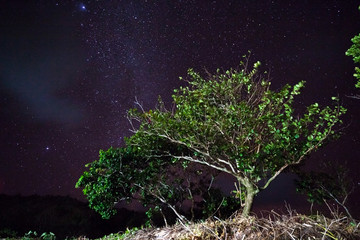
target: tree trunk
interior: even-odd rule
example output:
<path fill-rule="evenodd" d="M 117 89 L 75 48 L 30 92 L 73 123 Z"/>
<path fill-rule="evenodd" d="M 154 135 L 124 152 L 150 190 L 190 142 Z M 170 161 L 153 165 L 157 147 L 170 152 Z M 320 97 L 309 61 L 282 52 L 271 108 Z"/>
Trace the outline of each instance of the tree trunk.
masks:
<path fill-rule="evenodd" d="M 253 201 L 253 200 L 255 196 L 259 191 L 257 188 L 252 185 L 250 181 L 246 179 L 243 183 L 245 187 L 246 191 L 245 202 L 244 207 L 242 212 L 242 216 L 247 218 L 250 213 L 252 207 Z"/>

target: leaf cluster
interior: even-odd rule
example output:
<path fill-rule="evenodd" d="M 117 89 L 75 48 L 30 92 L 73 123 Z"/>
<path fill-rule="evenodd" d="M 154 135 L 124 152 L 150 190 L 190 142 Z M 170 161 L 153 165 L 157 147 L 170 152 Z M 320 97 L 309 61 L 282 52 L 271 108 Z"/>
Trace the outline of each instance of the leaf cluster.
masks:
<path fill-rule="evenodd" d="M 359 64 L 360 62 L 360 34 L 358 35 L 353 37 L 351 40 L 353 44 L 351 46 L 346 52 L 345 54 L 348 56 L 351 56 L 353 59 L 354 63 Z M 355 67 L 355 72 L 353 75 L 358 81 L 355 86 L 358 88 L 360 88 L 360 69 L 359 67 Z M 360 11 L 360 6 L 359 9 Z"/>
<path fill-rule="evenodd" d="M 140 194 L 144 194 L 141 190 L 141 186 L 145 186 L 150 183 L 157 182 L 161 176 L 161 161 L 152 161 L 150 162 L 137 154 L 137 151 L 131 148 L 111 148 L 106 151 L 100 150 L 98 160 L 86 165 L 90 169 L 84 172 L 78 181 L 76 185 L 77 188 L 82 187 L 84 195 L 86 195 L 90 206 L 92 208 L 101 214 L 103 218 L 108 218 L 115 213 L 114 204 L 123 200 L 131 201 L 134 194 L 139 192 L 140 188 Z"/>

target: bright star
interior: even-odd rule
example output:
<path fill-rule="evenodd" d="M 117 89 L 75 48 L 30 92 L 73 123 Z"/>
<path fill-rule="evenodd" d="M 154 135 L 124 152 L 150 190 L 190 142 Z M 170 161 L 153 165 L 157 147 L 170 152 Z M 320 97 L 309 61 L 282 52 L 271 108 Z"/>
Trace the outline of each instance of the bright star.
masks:
<path fill-rule="evenodd" d="M 80 4 L 79 6 L 81 11 L 86 11 L 86 7 L 85 4 L 81 3 Z"/>

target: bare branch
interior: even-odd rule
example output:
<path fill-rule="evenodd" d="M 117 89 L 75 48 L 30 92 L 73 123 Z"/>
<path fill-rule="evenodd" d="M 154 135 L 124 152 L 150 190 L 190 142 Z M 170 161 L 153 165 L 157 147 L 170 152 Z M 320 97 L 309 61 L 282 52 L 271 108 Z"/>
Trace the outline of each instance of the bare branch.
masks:
<path fill-rule="evenodd" d="M 230 167 L 231 171 L 231 172 L 227 170 L 226 168 L 222 168 L 208 163 L 205 161 L 196 160 L 190 157 L 188 157 L 194 160 L 192 160 L 186 159 L 187 160 L 194 162 L 196 162 L 210 166 L 218 170 L 223 171 L 232 174 L 232 175 L 237 174 L 237 172 L 234 168 L 230 162 L 223 160 L 219 158 L 216 158 L 216 160 Z M 184 142 L 173 139 L 166 135 L 160 135 L 158 136 L 163 137 L 174 143 L 176 143 L 187 147 L 209 158 L 210 159 L 214 160 L 212 156 L 207 152 L 204 152 L 201 150 L 192 146 L 189 146 L 185 143 Z M 185 159 L 185 158 L 185 156 L 183 156 L 182 159 Z"/>
<path fill-rule="evenodd" d="M 348 209 L 345 205 L 344 203 L 345 203 L 344 201 L 340 202 L 329 190 L 322 185 L 320 187 L 338 204 L 344 209 L 349 217 L 353 220 L 354 220 L 354 219 L 350 213 Z M 345 199 L 349 196 L 347 195 L 346 194 Z"/>
<path fill-rule="evenodd" d="M 360 99 L 360 95 L 353 95 L 349 96 L 345 96 L 347 97 L 355 99 Z"/>
<path fill-rule="evenodd" d="M 142 105 L 138 100 L 136 96 L 135 98 L 135 102 L 134 103 L 140 108 L 143 113 L 145 113 L 145 111 Z"/>
<path fill-rule="evenodd" d="M 148 188 L 142 186 L 142 185 L 136 183 L 133 185 L 135 185 L 140 188 L 144 190 L 151 195 L 155 197 L 170 208 L 175 214 L 183 225 L 186 226 L 185 224 L 188 224 L 189 222 L 186 218 L 186 217 L 182 215 L 177 211 L 175 207 L 165 200 L 165 199 L 161 194 L 159 190 L 157 189 L 158 190 L 158 194 L 152 191 L 149 191 Z"/>
<path fill-rule="evenodd" d="M 193 158 L 189 156 L 170 156 L 177 159 L 181 159 L 196 163 L 197 163 L 208 166 L 210 167 L 226 173 L 232 174 L 232 172 L 230 172 L 227 168 L 223 168 L 209 163 L 210 162 L 204 161 L 203 161 Z"/>

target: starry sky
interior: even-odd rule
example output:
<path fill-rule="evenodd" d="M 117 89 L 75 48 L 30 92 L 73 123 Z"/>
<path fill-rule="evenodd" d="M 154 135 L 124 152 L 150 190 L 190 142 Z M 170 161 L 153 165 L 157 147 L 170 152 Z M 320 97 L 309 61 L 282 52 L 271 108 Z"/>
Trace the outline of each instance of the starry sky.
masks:
<path fill-rule="evenodd" d="M 360 32 L 360 2 L 353 0 L 303 1 L 237 0 L 224 1 L 166 0 L 155 1 L 147 0 L 94 0 L 88 1 L 58 0 L 0 0 L 0 193 L 30 195 L 67 195 L 83 199 L 81 190 L 74 188 L 75 183 L 85 169 L 84 165 L 97 159 L 99 150 L 123 145 L 123 136 L 130 136 L 129 125 L 126 119 L 126 110 L 133 107 L 136 97 L 147 109 L 155 106 L 158 95 L 162 96 L 165 102 L 170 103 L 172 90 L 183 84 L 177 77 L 185 76 L 188 68 L 213 72 L 218 68 L 226 69 L 238 66 L 244 54 L 251 50 L 251 60 L 261 60 L 263 70 L 269 72 L 273 88 L 276 89 L 287 83 L 294 84 L 303 79 L 308 83 L 298 99 L 300 105 L 307 105 L 312 103 L 329 104 L 331 96 L 338 96 L 348 112 L 344 119 L 344 135 L 336 142 L 323 149 L 310 158 L 312 163 L 323 159 L 347 163 L 356 184 L 360 182 L 359 172 L 360 144 L 360 100 L 349 97 L 356 93 L 352 59 L 344 54 L 351 44 L 350 39 Z M 285 186 L 291 188 L 287 178 L 282 177 L 271 189 L 279 196 L 286 196 Z M 354 189 L 359 192 L 357 184 Z"/>

